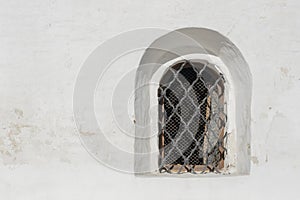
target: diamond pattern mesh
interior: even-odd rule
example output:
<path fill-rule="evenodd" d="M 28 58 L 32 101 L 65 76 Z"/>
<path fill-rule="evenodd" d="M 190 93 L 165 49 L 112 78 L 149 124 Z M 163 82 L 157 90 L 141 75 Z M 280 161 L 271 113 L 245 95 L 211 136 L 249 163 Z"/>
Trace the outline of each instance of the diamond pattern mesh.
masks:
<path fill-rule="evenodd" d="M 182 61 L 168 69 L 161 80 L 158 90 L 159 112 L 159 146 L 160 150 L 159 167 L 159 172 L 178 173 L 201 173 L 214 172 L 218 173 L 223 167 L 224 163 L 224 156 L 226 152 L 225 143 L 226 135 L 225 131 L 226 117 L 224 109 L 224 80 L 223 75 L 217 72 L 207 65 L 200 63 L 193 63 L 189 61 Z"/>

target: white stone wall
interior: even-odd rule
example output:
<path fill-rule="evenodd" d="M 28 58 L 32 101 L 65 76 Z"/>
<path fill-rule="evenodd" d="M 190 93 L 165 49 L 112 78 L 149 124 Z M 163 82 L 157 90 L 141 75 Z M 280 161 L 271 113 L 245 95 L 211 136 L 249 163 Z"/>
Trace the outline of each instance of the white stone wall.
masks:
<path fill-rule="evenodd" d="M 300 2 L 296 0 L 211 1 L 207 0 L 178 1 L 174 0 L 156 1 L 134 0 L 128 1 L 54 0 L 6 1 L 2 0 L 0 6 L 0 129 L 0 199 L 152 199 L 235 199 L 299 199 L 300 159 L 298 153 L 300 149 L 299 123 L 300 117 L 298 101 L 300 97 L 300 38 Z M 172 30 L 184 27 L 203 27 L 215 30 L 228 37 L 241 51 L 249 65 L 252 74 L 253 82 L 251 147 L 252 161 L 250 176 L 207 178 L 145 178 L 119 172 L 103 166 L 90 155 L 81 144 L 73 117 L 72 100 L 75 81 L 81 66 L 91 52 L 100 44 L 113 36 L 125 31 L 147 27 L 155 27 Z M 114 138 L 118 138 L 121 133 L 113 129 Z M 138 64 L 138 55 L 130 60 Z M 108 130 L 114 125 L 106 124 Z M 121 145 L 123 140 L 115 141 Z M 125 144 L 131 144 L 131 139 Z"/>

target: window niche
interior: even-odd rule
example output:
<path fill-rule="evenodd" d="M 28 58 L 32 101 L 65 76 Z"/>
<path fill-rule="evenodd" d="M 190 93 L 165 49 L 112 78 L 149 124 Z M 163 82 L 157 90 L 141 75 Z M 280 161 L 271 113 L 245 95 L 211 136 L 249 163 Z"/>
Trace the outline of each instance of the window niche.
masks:
<path fill-rule="evenodd" d="M 137 175 L 171 175 L 178 174 L 183 175 L 220 174 L 250 174 L 250 113 L 252 80 L 250 71 L 247 64 L 242 55 L 235 45 L 219 33 L 208 29 L 196 28 L 184 28 L 169 33 L 154 41 L 145 52 L 136 73 L 136 88 L 144 88 L 135 92 L 135 115 L 136 121 L 135 136 L 135 164 L 134 168 Z M 156 98 L 158 103 L 157 108 L 158 121 L 156 127 L 150 126 L 149 110 L 152 106 L 150 100 L 151 96 L 150 88 L 146 87 L 151 81 L 155 73 L 159 73 L 160 78 L 158 85 Z M 151 139 L 154 128 L 158 135 Z M 157 142 L 157 146 L 151 144 L 151 141 Z"/>

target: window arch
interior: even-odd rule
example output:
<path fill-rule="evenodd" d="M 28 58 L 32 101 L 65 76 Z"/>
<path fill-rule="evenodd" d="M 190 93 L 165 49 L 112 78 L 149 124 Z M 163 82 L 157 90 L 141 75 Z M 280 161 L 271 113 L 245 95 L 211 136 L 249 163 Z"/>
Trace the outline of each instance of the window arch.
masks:
<path fill-rule="evenodd" d="M 193 173 L 220 172 L 220 174 L 250 174 L 250 133 L 252 78 L 248 65 L 240 51 L 228 38 L 213 30 L 202 28 L 183 28 L 168 33 L 158 38 L 145 50 L 136 73 L 135 88 L 135 146 L 135 158 L 134 169 L 137 174 L 156 174 L 160 172 L 181 173 L 189 172 Z M 165 85 L 161 83 L 169 83 L 181 76 L 178 63 L 185 61 L 197 73 L 205 68 L 202 78 L 204 89 L 195 92 L 207 97 L 206 107 L 198 110 L 205 119 L 198 124 L 205 122 L 200 132 L 196 130 L 192 132 L 199 135 L 186 146 L 188 150 L 178 151 L 177 145 L 182 144 L 173 138 L 183 135 L 190 137 L 183 133 L 185 121 L 180 117 L 174 120 L 175 134 L 166 136 L 166 128 L 170 128 L 165 120 L 173 113 L 167 110 L 169 105 L 162 100 L 158 106 L 159 123 L 157 133 L 159 137 L 159 147 L 164 147 L 162 151 L 157 151 L 158 147 L 153 144 L 152 136 L 153 129 L 148 111 L 156 106 L 152 104 L 152 98 L 161 98 L 176 97 L 172 105 L 178 105 L 182 97 L 176 96 L 174 91 L 163 93 Z M 162 74 L 158 83 L 161 89 L 158 96 L 150 95 L 152 79 L 157 74 Z M 201 160 L 200 156 L 195 160 L 191 161 L 187 158 L 190 151 L 197 145 L 198 153 L 202 151 L 206 152 Z M 208 156 L 216 154 L 205 150 L 205 145 L 212 141 L 218 141 L 209 146 L 216 148 L 221 153 L 217 156 Z M 220 84 L 211 89 L 210 81 L 222 76 Z M 220 111 L 218 123 L 211 119 L 216 110 Z M 183 116 L 186 103 L 176 110 Z M 215 135 L 210 133 L 215 127 L 220 137 L 210 138 Z M 169 151 L 176 156 L 172 159 L 167 159 Z M 201 136 L 207 137 L 208 142 L 200 141 Z M 193 102 L 199 104 L 197 97 L 195 94 Z M 166 71 L 162 72 L 165 67 L 169 67 Z M 217 103 L 215 100 L 217 95 L 219 97 Z M 204 116 L 205 111 L 210 114 Z"/>

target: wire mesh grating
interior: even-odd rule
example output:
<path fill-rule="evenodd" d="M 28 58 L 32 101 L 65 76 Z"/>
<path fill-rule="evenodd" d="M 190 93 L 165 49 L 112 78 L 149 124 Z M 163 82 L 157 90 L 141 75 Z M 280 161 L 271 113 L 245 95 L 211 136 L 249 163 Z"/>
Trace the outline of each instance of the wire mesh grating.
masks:
<path fill-rule="evenodd" d="M 223 75 L 215 70 L 210 66 L 199 62 L 196 63 L 186 60 L 172 66 L 166 71 L 161 80 L 158 90 L 159 112 L 159 120 L 158 124 L 160 132 L 159 135 L 159 147 L 160 151 L 159 160 L 159 170 L 162 174 L 163 172 L 172 173 L 201 173 L 214 172 L 218 173 L 224 166 L 224 162 L 226 151 L 225 144 L 226 132 L 225 134 L 226 117 L 224 95 L 224 80 Z"/>

